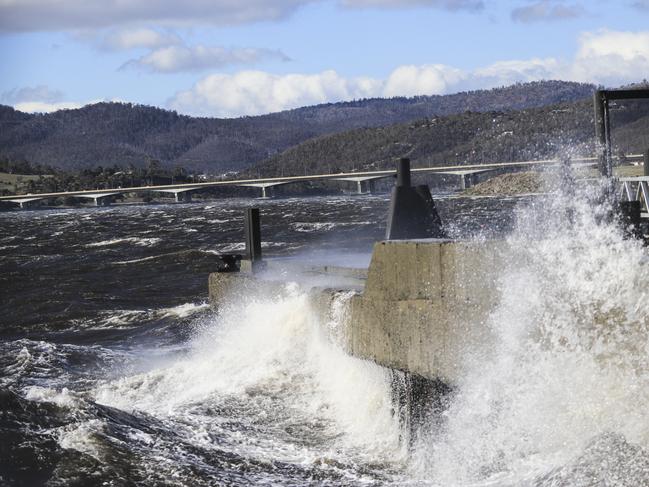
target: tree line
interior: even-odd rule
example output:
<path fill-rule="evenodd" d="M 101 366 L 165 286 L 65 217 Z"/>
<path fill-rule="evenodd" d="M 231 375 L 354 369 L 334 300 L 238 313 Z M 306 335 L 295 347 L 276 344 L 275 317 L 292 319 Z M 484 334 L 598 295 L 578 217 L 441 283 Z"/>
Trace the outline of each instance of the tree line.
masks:
<path fill-rule="evenodd" d="M 5 157 L 0 159 L 0 173 L 5 173 L 17 175 L 39 175 L 39 178 L 30 178 L 23 181 L 18 180 L 15 192 L 11 192 L 6 189 L 2 189 L 2 195 L 30 193 L 45 193 L 75 191 L 91 189 L 114 189 L 140 186 L 198 182 L 203 176 L 180 166 L 170 168 L 162 166 L 158 160 L 149 159 L 141 166 L 129 165 L 125 167 L 115 165 L 107 167 L 99 166 L 78 171 L 70 171 L 42 165 L 23 160 L 14 160 Z"/>

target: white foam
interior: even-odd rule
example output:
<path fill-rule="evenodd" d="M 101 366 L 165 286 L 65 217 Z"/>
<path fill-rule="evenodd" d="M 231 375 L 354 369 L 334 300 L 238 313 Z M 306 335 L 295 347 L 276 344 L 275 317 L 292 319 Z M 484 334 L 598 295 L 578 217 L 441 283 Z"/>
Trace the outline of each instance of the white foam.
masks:
<path fill-rule="evenodd" d="M 220 247 L 220 251 L 221 253 L 225 253 L 245 250 L 245 242 L 237 242 L 235 243 L 227 244 Z"/>
<path fill-rule="evenodd" d="M 111 246 L 120 244 L 125 243 L 132 243 L 139 246 L 147 246 L 145 247 L 153 246 L 159 243 L 163 239 L 159 238 L 147 238 L 128 237 L 122 238 L 108 240 L 86 244 L 85 247 L 91 248 L 96 247 L 100 247 Z"/>
<path fill-rule="evenodd" d="M 295 231 L 299 232 L 308 233 L 318 231 L 327 231 L 333 229 L 337 224 L 334 222 L 295 222 L 290 225 Z"/>
<path fill-rule="evenodd" d="M 617 225 L 600 223 L 604 211 L 579 196 L 573 200 L 559 197 L 520 213 L 518 230 L 508 241 L 512 264 L 501 272 L 500 282 L 503 298 L 487 323 L 497 340 L 491 357 L 465 357 L 469 370 L 458 385 L 457 394 L 445 416 L 444 425 L 420 444 L 414 470 L 416 474 L 439 485 L 519 485 L 570 462 L 598 435 L 614 432 L 643 447 L 649 447 L 649 340 L 649 302 L 645 288 L 649 278 L 649 263 L 645 249 L 636 240 L 624 240 Z M 624 479 L 625 485 L 634 485 L 634 479 Z"/>
<path fill-rule="evenodd" d="M 210 307 L 209 303 L 203 302 L 201 303 L 185 303 L 171 308 L 167 308 L 161 311 L 166 316 L 175 316 L 181 318 L 185 318 L 192 315 L 206 310 Z"/>
<path fill-rule="evenodd" d="M 119 265 L 127 265 L 129 264 L 143 262 L 160 258 L 160 256 L 155 255 L 157 256 L 152 256 L 136 259 L 121 261 L 115 261 L 114 264 Z"/>
<path fill-rule="evenodd" d="M 65 449 L 72 449 L 88 455 L 99 461 L 103 461 L 103 455 L 100 446 L 100 442 L 95 436 L 104 429 L 104 422 L 98 419 L 94 419 L 80 423 L 76 423 L 70 426 L 66 426 L 59 429 L 58 434 L 58 441 L 61 447 Z"/>
<path fill-rule="evenodd" d="M 129 410 L 140 410 L 165 418 L 182 417 L 184 424 L 191 423 L 190 434 L 195 435 L 192 441 L 210 442 L 205 430 L 220 428 L 214 415 L 204 416 L 193 405 L 204 405 L 239 397 L 247 411 L 242 417 L 257 422 L 269 422 L 276 413 L 278 422 L 300 425 L 315 420 L 323 429 L 324 445 L 304 445 L 279 437 L 250 437 L 251 432 L 219 432 L 246 454 L 268 459 L 310 463 L 327 455 L 342 455 L 341 461 L 351 452 L 366 460 L 391 463 L 403 461 L 404 453 L 397 420 L 392 413 L 391 397 L 388 374 L 376 365 L 350 357 L 328 339 L 326 329 L 310 307 L 307 295 L 292 286 L 285 296 L 274 300 L 248 298 L 221 311 L 220 316 L 207 322 L 184 359 L 174 358 L 166 367 L 156 368 L 150 372 L 105 383 L 97 389 L 95 395 L 98 402 Z"/>
<path fill-rule="evenodd" d="M 150 312 L 143 310 L 111 310 L 100 313 L 101 317 L 101 328 L 111 328 L 128 327 L 137 324 L 147 317 Z"/>
<path fill-rule="evenodd" d="M 65 387 L 59 390 L 47 387 L 31 386 L 24 390 L 24 397 L 28 400 L 39 402 L 50 402 L 62 407 L 72 408 L 77 406 L 80 401 Z"/>

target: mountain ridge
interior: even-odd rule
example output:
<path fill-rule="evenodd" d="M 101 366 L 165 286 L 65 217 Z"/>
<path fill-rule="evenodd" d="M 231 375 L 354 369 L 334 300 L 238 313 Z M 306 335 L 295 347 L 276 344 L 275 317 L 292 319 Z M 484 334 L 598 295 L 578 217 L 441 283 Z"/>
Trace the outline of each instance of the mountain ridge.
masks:
<path fill-rule="evenodd" d="M 67 170 L 78 170 L 100 166 L 143 166 L 151 159 L 159 160 L 163 166 L 180 166 L 213 173 L 250 168 L 310 139 L 357 129 L 397 124 L 428 117 L 436 117 L 466 112 L 509 111 L 583 99 L 592 93 L 594 85 L 559 81 L 542 81 L 447 95 L 366 99 L 310 106 L 260 116 L 225 119 L 187 116 L 159 108 L 122 103 L 99 103 L 72 110 L 62 110 L 48 114 L 28 114 L 0 105 L 0 157 L 27 160 L 34 164 L 48 165 Z"/>
<path fill-rule="evenodd" d="M 590 99 L 573 102 L 510 111 L 468 112 L 442 117 L 428 118 L 380 127 L 368 127 L 312 138 L 264 161 L 247 171 L 250 176 L 274 177 L 288 175 L 376 170 L 392 168 L 396 159 L 407 156 L 414 167 L 523 161 L 577 155 L 595 154 L 594 111 Z M 629 101 L 611 113 L 613 151 L 616 155 L 643 152 L 649 147 L 649 104 Z"/>

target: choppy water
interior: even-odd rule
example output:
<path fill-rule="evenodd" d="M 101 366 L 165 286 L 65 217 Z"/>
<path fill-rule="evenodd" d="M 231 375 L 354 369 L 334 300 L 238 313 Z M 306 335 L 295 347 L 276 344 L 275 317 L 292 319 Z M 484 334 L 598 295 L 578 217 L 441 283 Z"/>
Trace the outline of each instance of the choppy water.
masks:
<path fill-rule="evenodd" d="M 566 219 L 565 202 L 525 201 L 525 210 L 513 210 L 519 200 L 438 200 L 439 209 L 454 236 L 506 236 L 516 265 L 500 270 L 504 298 L 488 323 L 500 339 L 492 357 L 466 357 L 469 372 L 452 397 L 448 411 L 422 430 L 410 450 L 391 401 L 390 378 L 383 368 L 346 356 L 335 344 L 336 320 L 326 323 L 310 309 L 304 290 L 288 281 L 284 298 L 273 300 L 244 295 L 216 314 L 206 306 L 208 273 L 215 268 L 215 253 L 242 250 L 242 208 L 261 206 L 265 255 L 316 262 L 367 266 L 372 243 L 382 237 L 388 201 L 384 196 L 249 201 L 233 200 L 205 203 L 0 213 L 0 484 L 17 485 L 586 485 L 604 478 L 598 485 L 645 485 L 649 472 L 645 448 L 649 442 L 646 306 L 644 286 L 648 274 L 645 252 L 637 243 L 622 239 L 615 226 L 596 223 L 585 208 L 573 208 Z"/>

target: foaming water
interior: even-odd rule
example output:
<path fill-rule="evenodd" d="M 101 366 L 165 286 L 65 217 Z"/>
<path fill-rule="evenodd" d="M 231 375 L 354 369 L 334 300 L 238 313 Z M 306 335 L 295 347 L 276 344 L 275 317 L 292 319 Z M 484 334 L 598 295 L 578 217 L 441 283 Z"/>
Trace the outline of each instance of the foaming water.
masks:
<path fill-rule="evenodd" d="M 125 206 L 57 211 L 0 213 L 0 224 L 6 231 L 0 235 L 0 429 L 3 447 L 0 476 L 11 485 L 94 485 L 101 482 L 119 485 L 378 485 L 407 483 L 407 456 L 391 401 L 389 380 L 383 368 L 348 357 L 340 348 L 348 296 L 336 301 L 328 323 L 311 308 L 305 293 L 293 285 L 274 299 L 248 297 L 234 301 L 216 316 L 207 307 L 207 275 L 219 266 L 214 254 L 242 249 L 242 212 L 251 205 L 261 206 L 265 257 L 324 266 L 367 267 L 372 244 L 383 236 L 387 197 L 300 198 L 257 201 L 228 199 L 212 204 Z M 482 203 L 445 199 L 438 205 L 452 235 L 497 234 L 508 229 L 514 202 L 489 201 Z M 313 275 L 301 285 L 339 285 Z"/>
<path fill-rule="evenodd" d="M 637 240 L 624 239 L 618 223 L 607 220 L 608 208 L 594 204 L 583 193 L 573 197 L 555 196 L 520 211 L 517 228 L 504 244 L 510 264 L 500 272 L 499 289 L 503 297 L 487 323 L 495 337 L 490 356 L 466 357 L 468 371 L 457 385 L 448 410 L 427 433 L 422 433 L 412 467 L 413 475 L 436 485 L 649 485 L 649 442 L 649 303 L 645 286 L 649 279 L 649 263 L 646 251 Z"/>
<path fill-rule="evenodd" d="M 344 305 L 338 305 L 332 323 L 323 324 L 310 306 L 307 294 L 295 285 L 288 285 L 282 296 L 268 299 L 249 297 L 243 302 L 233 301 L 217 315 L 205 319 L 199 331 L 182 355 L 170 357 L 169 361 L 144 373 L 102 383 L 95 391 L 96 402 L 136 414 L 143 413 L 153 416 L 192 437 L 192 443 L 208 449 L 227 445 L 227 450 L 258 460 L 273 462 L 282 461 L 306 468 L 321 469 L 329 475 L 333 469 L 344 479 L 358 481 L 374 481 L 402 468 L 406 457 L 397 418 L 392 408 L 389 374 L 378 366 L 348 356 L 336 344 L 336 334 L 327 330 L 338 330 Z M 79 447 L 77 430 L 72 435 Z"/>
<path fill-rule="evenodd" d="M 97 242 L 86 244 L 86 247 L 103 247 L 117 245 L 125 243 L 131 243 L 140 246 L 151 246 L 157 244 L 162 240 L 159 238 L 143 238 L 129 237 L 125 238 L 114 239 Z"/>

